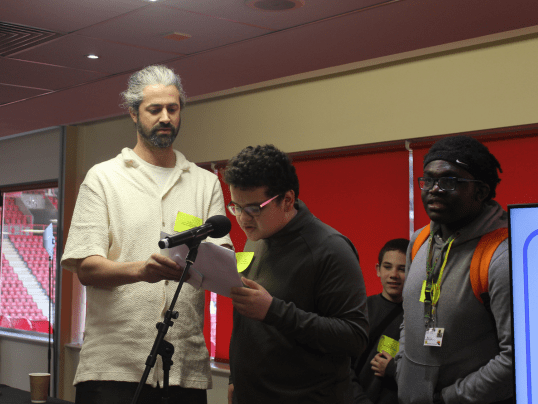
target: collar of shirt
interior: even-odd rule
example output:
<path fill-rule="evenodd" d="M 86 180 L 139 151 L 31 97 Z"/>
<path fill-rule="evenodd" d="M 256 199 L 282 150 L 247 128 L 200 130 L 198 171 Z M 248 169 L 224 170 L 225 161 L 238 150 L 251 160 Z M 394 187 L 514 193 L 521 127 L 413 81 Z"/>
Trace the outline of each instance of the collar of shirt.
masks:
<path fill-rule="evenodd" d="M 126 148 L 122 149 L 122 156 L 124 160 L 126 165 L 132 166 L 134 168 L 138 168 L 142 164 L 150 164 L 145 162 L 138 156 L 136 154 L 132 149 L 126 147 Z M 190 168 L 190 162 L 186 159 L 184 155 L 178 151 L 174 149 L 174 152 L 176 156 L 176 163 L 175 167 L 180 169 L 187 172 Z"/>

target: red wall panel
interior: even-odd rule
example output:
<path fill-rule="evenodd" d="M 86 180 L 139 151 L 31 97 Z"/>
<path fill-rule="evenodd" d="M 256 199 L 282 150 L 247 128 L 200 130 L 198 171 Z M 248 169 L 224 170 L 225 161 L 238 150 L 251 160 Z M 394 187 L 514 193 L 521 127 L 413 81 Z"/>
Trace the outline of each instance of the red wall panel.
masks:
<path fill-rule="evenodd" d="M 388 239 L 399 238 L 409 238 L 408 151 L 403 150 L 358 154 L 334 158 L 320 158 L 294 162 L 300 182 L 300 192 L 299 199 L 303 200 L 314 215 L 350 239 L 357 249 L 368 295 L 380 293 L 382 289 L 375 268 L 379 251 Z"/>
<path fill-rule="evenodd" d="M 496 188 L 497 195 L 495 199 L 506 209 L 508 204 L 534 203 L 538 203 L 538 190 L 535 184 L 538 177 L 537 150 L 538 152 L 538 135 L 533 137 L 513 138 L 507 138 L 499 140 L 493 140 L 483 141 L 483 144 L 487 146 L 492 154 L 497 158 L 504 172 L 500 174 L 501 181 Z"/>

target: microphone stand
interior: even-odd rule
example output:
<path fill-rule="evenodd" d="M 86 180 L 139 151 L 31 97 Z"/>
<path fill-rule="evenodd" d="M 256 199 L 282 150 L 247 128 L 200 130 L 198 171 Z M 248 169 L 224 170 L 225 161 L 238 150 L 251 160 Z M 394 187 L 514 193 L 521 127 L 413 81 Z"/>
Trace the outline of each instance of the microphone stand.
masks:
<path fill-rule="evenodd" d="M 174 352 L 174 346 L 169 342 L 164 340 L 169 328 L 174 325 L 172 319 L 178 319 L 179 313 L 173 310 L 182 287 L 190 267 L 196 259 L 201 239 L 193 239 L 192 241 L 185 243 L 189 248 L 189 252 L 186 258 L 186 266 L 181 277 L 176 291 L 169 308 L 166 313 L 163 321 L 156 324 L 158 332 L 150 354 L 146 361 L 146 368 L 139 383 L 131 404 L 136 404 L 140 395 L 142 389 L 148 377 L 151 370 L 155 365 L 158 355 L 162 355 L 164 374 L 162 404 L 168 404 L 169 397 L 169 371 L 173 362 L 171 358 Z"/>

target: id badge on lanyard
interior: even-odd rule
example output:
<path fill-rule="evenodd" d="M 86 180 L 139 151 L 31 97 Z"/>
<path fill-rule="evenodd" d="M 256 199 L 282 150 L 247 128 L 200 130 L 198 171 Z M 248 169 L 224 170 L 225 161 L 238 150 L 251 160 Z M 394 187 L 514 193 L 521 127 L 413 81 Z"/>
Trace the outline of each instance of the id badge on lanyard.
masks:
<path fill-rule="evenodd" d="M 434 265 L 432 265 L 433 255 L 433 247 L 432 242 L 433 238 L 433 234 L 430 235 L 428 250 L 427 277 L 423 282 L 420 298 L 420 301 L 424 303 L 424 316 L 426 328 L 424 340 L 424 346 L 441 347 L 445 329 L 434 326 L 436 317 L 436 311 L 441 292 L 441 285 L 443 274 L 451 247 L 456 236 L 451 236 L 447 241 L 448 247 L 438 277 L 437 282 L 433 283 L 433 273 Z"/>
<path fill-rule="evenodd" d="M 441 346 L 445 328 L 441 328 L 433 327 L 435 328 L 431 328 L 427 329 L 425 333 L 424 346 L 442 347 Z"/>

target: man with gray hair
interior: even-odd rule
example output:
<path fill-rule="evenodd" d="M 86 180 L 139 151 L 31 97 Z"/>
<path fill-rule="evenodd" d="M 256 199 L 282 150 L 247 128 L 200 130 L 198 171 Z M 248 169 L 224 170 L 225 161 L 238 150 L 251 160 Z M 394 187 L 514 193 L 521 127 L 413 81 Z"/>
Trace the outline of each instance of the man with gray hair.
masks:
<path fill-rule="evenodd" d="M 211 216 L 225 214 L 222 192 L 217 176 L 186 160 L 187 159 L 171 145 L 178 134 L 185 97 L 180 78 L 166 66 L 148 66 L 130 77 L 127 90 L 122 94 L 137 129 L 137 142 L 134 149 L 124 148 L 119 155 L 90 169 L 80 189 L 62 261 L 63 267 L 76 273 L 87 291 L 87 313 L 85 337 L 74 382 L 77 388 L 76 403 L 130 403 L 143 373 L 147 356 L 150 352 L 156 335 L 154 322 L 161 321 L 172 300 L 183 269 L 172 260 L 160 254 L 158 243 L 161 231 L 172 233 L 178 212 L 198 217 L 204 222 Z M 207 403 L 206 389 L 211 387 L 210 365 L 203 335 L 204 292 L 185 284 L 177 301 L 179 316 L 175 327 L 170 328 L 165 338 L 175 346 L 174 362 L 170 372 L 170 402 Z M 164 381 L 161 357 L 150 373 L 137 403 L 160 403 L 160 388 Z M 216 244 L 231 246 L 231 240 L 227 237 L 207 240 Z"/>

